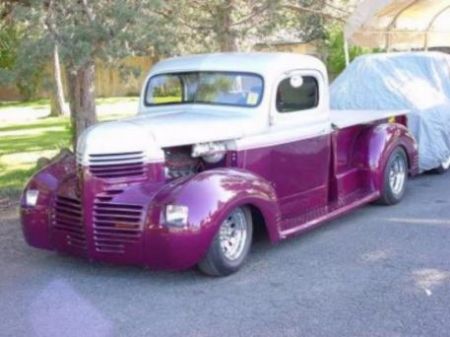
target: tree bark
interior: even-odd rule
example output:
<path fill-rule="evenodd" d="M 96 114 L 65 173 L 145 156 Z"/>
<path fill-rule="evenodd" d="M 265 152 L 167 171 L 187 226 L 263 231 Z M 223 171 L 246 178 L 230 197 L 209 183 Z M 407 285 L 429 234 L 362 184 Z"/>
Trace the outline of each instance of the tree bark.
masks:
<path fill-rule="evenodd" d="M 97 122 L 95 99 L 95 65 L 94 61 L 90 61 L 85 64 L 77 68 L 68 70 L 69 86 L 69 95 L 70 107 L 71 123 L 73 131 L 73 146 L 76 150 L 76 143 L 79 137 L 85 129 Z"/>
<path fill-rule="evenodd" d="M 62 75 L 59 57 L 58 47 L 55 43 L 53 55 L 53 88 L 51 98 L 51 111 L 50 116 L 62 116 L 69 115 L 69 110 L 64 97 L 64 89 L 62 79 Z"/>
<path fill-rule="evenodd" d="M 218 34 L 219 43 L 220 51 L 223 52 L 233 52 L 238 50 L 236 34 L 232 27 L 233 23 L 232 15 L 234 7 L 234 0 L 229 0 L 225 2 L 224 6 L 220 12 L 222 12 L 218 16 L 219 22 L 220 22 Z"/>

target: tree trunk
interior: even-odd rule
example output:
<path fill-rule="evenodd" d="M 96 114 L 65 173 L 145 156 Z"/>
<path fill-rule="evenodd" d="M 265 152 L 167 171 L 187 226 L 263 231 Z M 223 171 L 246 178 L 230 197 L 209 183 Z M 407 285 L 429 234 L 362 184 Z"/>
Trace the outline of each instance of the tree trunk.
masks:
<path fill-rule="evenodd" d="M 223 52 L 234 52 L 238 51 L 237 42 L 236 44 L 236 39 L 233 33 L 229 31 L 225 31 L 221 37 L 220 38 L 220 51 Z"/>
<path fill-rule="evenodd" d="M 51 109 L 50 116 L 62 116 L 69 115 L 69 110 L 64 97 L 64 90 L 63 86 L 61 69 L 59 57 L 58 47 L 55 43 L 53 55 L 53 88 L 51 98 Z"/>
<path fill-rule="evenodd" d="M 233 52 L 238 50 L 236 32 L 232 29 L 233 22 L 232 15 L 234 8 L 234 0 L 229 0 L 224 3 L 224 7 L 220 11 L 218 16 L 219 24 L 219 28 L 218 35 L 220 51 L 223 52 Z"/>
<path fill-rule="evenodd" d="M 69 81 L 68 85 L 69 89 L 69 97 L 70 105 L 71 123 L 73 131 L 73 146 L 76 150 L 76 142 L 83 131 L 97 121 L 96 115 L 95 96 L 95 65 L 94 61 L 90 61 L 80 67 L 68 70 L 68 77 Z"/>

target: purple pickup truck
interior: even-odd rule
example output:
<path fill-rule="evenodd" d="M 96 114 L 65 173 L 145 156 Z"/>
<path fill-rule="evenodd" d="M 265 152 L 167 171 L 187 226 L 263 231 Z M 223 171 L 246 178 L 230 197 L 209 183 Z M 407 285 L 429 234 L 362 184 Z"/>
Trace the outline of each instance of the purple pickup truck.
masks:
<path fill-rule="evenodd" d="M 364 204 L 376 201 L 389 205 L 399 202 L 403 197 L 408 176 L 418 174 L 417 144 L 407 129 L 405 111 L 330 111 L 327 69 L 320 60 L 309 56 L 281 53 L 226 53 L 191 56 L 170 59 L 157 63 L 145 81 L 140 99 L 138 115 L 128 119 L 98 124 L 88 129 L 78 141 L 76 154 L 67 155 L 39 171 L 28 183 L 21 199 L 21 214 L 24 236 L 31 246 L 71 254 L 92 260 L 146 266 L 152 269 L 180 270 L 196 266 L 209 275 L 224 276 L 237 271 L 243 264 L 250 250 L 254 228 L 263 227 L 272 243 L 310 229 Z"/>

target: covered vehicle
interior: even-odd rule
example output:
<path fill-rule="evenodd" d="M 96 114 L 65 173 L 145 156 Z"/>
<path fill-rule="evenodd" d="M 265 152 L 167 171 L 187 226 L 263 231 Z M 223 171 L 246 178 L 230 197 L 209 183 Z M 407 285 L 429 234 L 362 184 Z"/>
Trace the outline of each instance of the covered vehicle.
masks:
<path fill-rule="evenodd" d="M 331 109 L 377 109 L 381 110 L 392 109 L 402 109 L 409 110 L 408 117 L 408 126 L 417 140 L 419 147 L 419 167 L 422 172 L 438 168 L 442 172 L 450 167 L 450 55 L 438 52 L 409 52 L 407 53 L 396 53 L 365 55 L 358 58 L 337 78 L 331 86 Z"/>

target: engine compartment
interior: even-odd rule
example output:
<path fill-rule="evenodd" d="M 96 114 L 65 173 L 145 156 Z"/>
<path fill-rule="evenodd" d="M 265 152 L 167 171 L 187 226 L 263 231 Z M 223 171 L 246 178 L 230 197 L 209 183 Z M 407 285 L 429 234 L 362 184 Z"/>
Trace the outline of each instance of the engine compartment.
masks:
<path fill-rule="evenodd" d="M 166 178 L 170 179 L 174 179 L 187 176 L 193 175 L 204 170 L 205 166 L 201 158 L 194 158 L 192 155 L 192 146 L 182 146 L 169 148 L 164 149 L 165 159 L 165 174 Z"/>
<path fill-rule="evenodd" d="M 168 180 L 194 175 L 205 170 L 224 166 L 226 163 L 226 148 L 220 144 L 195 144 L 197 145 L 180 146 L 163 149 L 165 158 L 165 175 Z"/>

